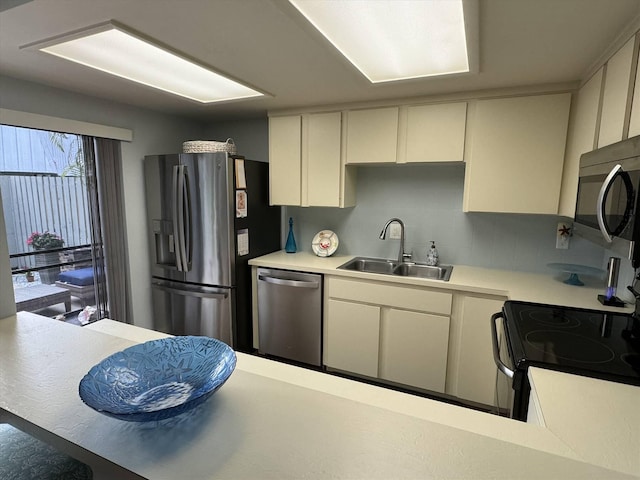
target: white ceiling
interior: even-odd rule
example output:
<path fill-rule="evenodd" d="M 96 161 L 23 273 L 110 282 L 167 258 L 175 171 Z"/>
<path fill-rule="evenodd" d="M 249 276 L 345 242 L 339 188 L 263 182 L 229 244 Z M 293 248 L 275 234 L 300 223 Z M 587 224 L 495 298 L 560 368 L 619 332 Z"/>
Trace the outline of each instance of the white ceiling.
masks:
<path fill-rule="evenodd" d="M 640 12 L 640 0 L 478 0 L 479 21 L 478 34 L 479 72 L 452 77 L 429 78 L 392 84 L 371 84 L 305 21 L 286 0 L 0 0 L 0 74 L 129 104 L 206 120 L 262 116 L 269 110 L 413 97 L 498 88 L 574 82 L 580 81 L 621 34 L 637 23 Z M 265 98 L 205 106 L 67 62 L 20 46 L 110 20 L 115 20 L 273 96 Z"/>

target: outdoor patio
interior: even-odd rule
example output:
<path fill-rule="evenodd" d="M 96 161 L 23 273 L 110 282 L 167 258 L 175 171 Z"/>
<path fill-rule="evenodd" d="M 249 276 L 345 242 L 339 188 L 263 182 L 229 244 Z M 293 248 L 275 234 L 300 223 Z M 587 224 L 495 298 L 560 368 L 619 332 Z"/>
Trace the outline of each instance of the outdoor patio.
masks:
<path fill-rule="evenodd" d="M 68 311 L 64 302 L 59 302 L 29 311 L 48 317 L 54 318 L 78 325 L 82 324 L 78 319 L 78 315 L 84 308 L 81 300 L 71 295 L 70 296 L 70 303 Z M 43 285 L 38 272 L 34 272 L 35 277 L 33 282 L 28 282 L 24 274 L 12 274 L 13 286 L 15 293 L 29 293 L 19 291 L 23 289 L 36 288 Z"/>

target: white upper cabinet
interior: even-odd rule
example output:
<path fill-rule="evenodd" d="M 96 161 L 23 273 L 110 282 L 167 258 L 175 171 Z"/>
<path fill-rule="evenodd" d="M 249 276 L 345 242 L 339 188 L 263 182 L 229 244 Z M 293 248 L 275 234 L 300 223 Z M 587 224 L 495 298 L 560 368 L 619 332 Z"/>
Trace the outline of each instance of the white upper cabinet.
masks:
<path fill-rule="evenodd" d="M 397 154 L 399 107 L 391 107 L 383 108 L 359 110 L 352 110 L 347 112 L 346 149 L 346 164 L 396 163 Z"/>
<path fill-rule="evenodd" d="M 303 205 L 340 207 L 341 195 L 340 183 L 341 175 L 341 159 L 340 155 L 341 141 L 341 112 L 333 112 L 332 113 L 312 114 L 308 116 L 306 150 L 303 150 L 302 164 L 303 168 Z M 305 165 L 306 167 L 306 175 L 304 175 Z M 306 200 L 304 196 L 306 190 Z"/>
<path fill-rule="evenodd" d="M 562 176 L 571 94 L 565 93 L 477 101 L 469 156 L 465 174 L 463 209 L 468 212 L 488 212 L 542 214 L 557 214 Z"/>
<path fill-rule="evenodd" d="M 270 205 L 301 205 L 301 162 L 302 118 L 301 114 L 292 116 L 276 117 L 269 118 L 269 167 L 270 189 Z"/>
<path fill-rule="evenodd" d="M 399 163 L 426 162 L 464 162 L 465 132 L 466 126 L 467 102 L 455 103 L 412 106 L 407 107 L 406 136 L 406 146 L 405 159 L 400 154 Z"/>
<path fill-rule="evenodd" d="M 342 147 L 342 112 L 337 112 L 269 117 L 270 204 L 274 205 L 337 207 L 353 206 L 355 202 L 355 172 L 346 169 L 342 163 L 341 151 Z"/>
<path fill-rule="evenodd" d="M 630 116 L 630 120 L 628 136 L 629 137 L 640 135 L 640 66 L 640 62 L 636 56 L 636 68 L 635 72 L 632 72 L 634 85 Z"/>
<path fill-rule="evenodd" d="M 600 122 L 600 129 L 598 143 L 598 147 L 602 147 L 622 140 L 624 129 L 631 74 L 635 37 L 632 37 L 614 56 L 610 58 L 606 65 Z"/>
<path fill-rule="evenodd" d="M 596 146 L 596 132 L 601 88 L 603 77 L 602 67 L 593 77 L 580 88 L 579 92 L 574 96 L 564 165 L 561 191 L 558 214 L 562 216 L 574 218 L 576 204 L 580 157 L 584 153 L 592 151 Z"/>

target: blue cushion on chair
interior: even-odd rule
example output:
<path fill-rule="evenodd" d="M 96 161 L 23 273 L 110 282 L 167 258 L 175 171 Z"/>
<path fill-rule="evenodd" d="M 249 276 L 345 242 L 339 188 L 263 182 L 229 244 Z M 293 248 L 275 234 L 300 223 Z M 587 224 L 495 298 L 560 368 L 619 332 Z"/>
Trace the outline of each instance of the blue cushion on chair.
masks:
<path fill-rule="evenodd" d="M 92 285 L 94 282 L 94 272 L 92 267 L 89 267 L 76 270 L 71 270 L 60 273 L 59 278 L 60 281 L 68 283 L 79 286 L 83 286 Z"/>

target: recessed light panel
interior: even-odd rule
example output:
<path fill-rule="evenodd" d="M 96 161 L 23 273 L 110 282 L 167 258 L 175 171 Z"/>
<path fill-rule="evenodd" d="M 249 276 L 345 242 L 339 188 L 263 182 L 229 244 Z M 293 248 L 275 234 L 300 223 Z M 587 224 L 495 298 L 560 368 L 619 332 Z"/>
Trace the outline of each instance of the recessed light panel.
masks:
<path fill-rule="evenodd" d="M 83 32 L 75 32 L 71 35 L 42 43 L 28 46 L 59 57 L 139 83 L 203 103 L 211 103 L 259 96 L 263 94 L 157 46 L 112 24 L 108 24 Z"/>
<path fill-rule="evenodd" d="M 469 70 L 462 0 L 289 0 L 341 53 L 373 83 L 466 72 Z"/>

